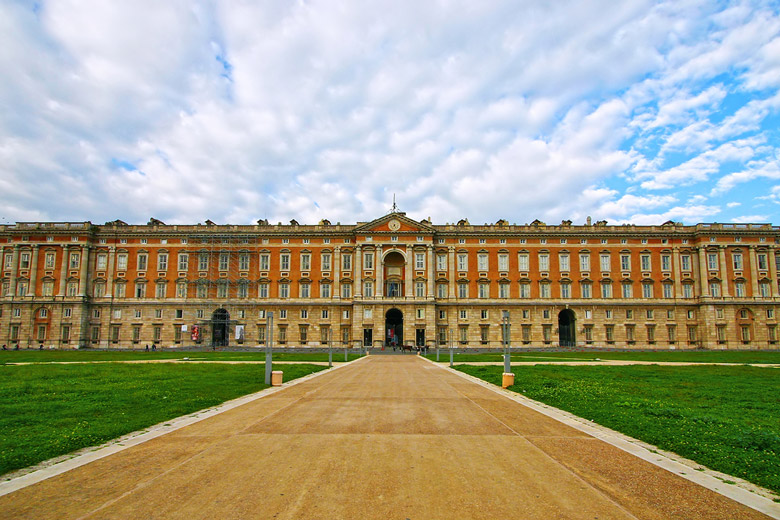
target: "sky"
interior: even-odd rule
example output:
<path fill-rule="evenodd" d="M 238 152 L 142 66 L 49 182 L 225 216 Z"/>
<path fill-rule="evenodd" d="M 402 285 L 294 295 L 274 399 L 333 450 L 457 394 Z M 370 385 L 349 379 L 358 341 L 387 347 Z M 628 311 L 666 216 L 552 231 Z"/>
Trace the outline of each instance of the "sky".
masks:
<path fill-rule="evenodd" d="M 146 223 L 152 216 L 168 224 L 286 222 L 293 218 L 303 224 L 369 221 L 389 212 L 394 200 L 409 217 L 444 224 L 466 218 L 474 225 L 504 220 L 515 223 L 603 220 L 614 223 L 780 222 L 780 2 L 561 0 L 297 1 L 147 1 L 117 2 L 0 0 L 0 222 L 73 221 Z"/>

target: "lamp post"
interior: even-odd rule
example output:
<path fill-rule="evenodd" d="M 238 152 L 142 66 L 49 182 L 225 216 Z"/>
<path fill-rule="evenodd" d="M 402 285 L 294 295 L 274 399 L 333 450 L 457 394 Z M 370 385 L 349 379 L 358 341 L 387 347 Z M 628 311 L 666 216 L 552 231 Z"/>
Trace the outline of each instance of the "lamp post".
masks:
<path fill-rule="evenodd" d="M 511 350 L 510 341 L 511 337 L 510 332 L 510 318 L 509 311 L 502 311 L 502 329 L 504 344 L 504 372 L 502 378 L 502 387 L 506 388 L 513 385 L 515 376 L 511 371 L 510 358 Z"/>
<path fill-rule="evenodd" d="M 449 340 L 450 362 L 450 367 L 453 367 L 454 357 L 454 344 L 453 329 L 449 329 Z"/>
<path fill-rule="evenodd" d="M 328 329 L 328 350 L 329 364 L 329 368 L 332 368 L 332 330 Z"/>
<path fill-rule="evenodd" d="M 265 384 L 271 386 L 272 364 L 272 351 L 273 329 L 273 313 L 272 311 L 268 313 L 267 323 L 268 331 L 266 345 L 265 368 Z"/>

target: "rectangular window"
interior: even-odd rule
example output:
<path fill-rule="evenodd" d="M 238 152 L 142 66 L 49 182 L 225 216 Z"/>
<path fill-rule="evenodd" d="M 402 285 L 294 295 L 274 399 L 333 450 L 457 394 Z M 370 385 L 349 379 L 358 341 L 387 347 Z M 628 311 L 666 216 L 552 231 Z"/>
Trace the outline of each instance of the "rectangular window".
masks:
<path fill-rule="evenodd" d="M 478 253 L 478 270 L 481 271 L 487 271 L 488 269 L 488 254 L 484 253 L 480 253 L 479 255 Z"/>
<path fill-rule="evenodd" d="M 540 294 L 540 298 L 550 298 L 550 284 L 548 283 L 541 283 L 539 284 Z"/>
<path fill-rule="evenodd" d="M 560 288 L 561 298 L 569 298 L 571 297 L 570 284 L 568 283 L 561 283 Z"/>
<path fill-rule="evenodd" d="M 309 298 L 310 296 L 310 284 L 306 283 L 299 285 L 299 297 L 304 298 Z"/>
<path fill-rule="evenodd" d="M 166 253 L 159 253 L 158 256 L 158 261 L 157 270 L 160 271 L 167 271 L 168 265 L 168 254 Z"/>
<path fill-rule="evenodd" d="M 351 284 L 346 283 L 348 284 L 343 284 L 341 287 L 341 296 L 344 298 L 351 298 L 352 287 Z"/>
<path fill-rule="evenodd" d="M 351 262 L 352 258 L 351 254 L 346 254 L 346 253 L 342 255 L 342 269 L 345 271 L 351 271 L 352 267 L 351 266 Z"/>
<path fill-rule="evenodd" d="M 763 282 L 759 284 L 759 289 L 761 297 L 768 298 L 770 295 L 770 284 L 766 282 Z"/>
<path fill-rule="evenodd" d="M 481 283 L 479 284 L 478 285 L 478 297 L 481 298 L 489 298 L 489 284 L 485 283 Z"/>
<path fill-rule="evenodd" d="M 459 342 L 462 344 L 467 344 L 468 342 L 468 325 L 464 325 L 459 327 Z"/>
<path fill-rule="evenodd" d="M 164 283 L 157 283 L 156 286 L 156 295 L 155 293 L 156 298 L 165 298 L 166 294 L 166 284 Z"/>
<path fill-rule="evenodd" d="M 707 260 L 708 270 L 713 271 L 717 270 L 718 268 L 718 257 L 717 253 L 708 253 L 707 256 Z"/>
<path fill-rule="evenodd" d="M 208 270 L 209 266 L 209 258 L 208 253 L 203 252 L 199 254 L 199 261 L 198 268 L 200 271 L 204 271 Z"/>
<path fill-rule="evenodd" d="M 582 271 L 586 272 L 590 271 L 590 254 L 586 254 L 582 253 L 584 254 L 580 254 L 579 258 L 580 262 L 580 271 Z"/>
<path fill-rule="evenodd" d="M 758 268 L 759 270 L 763 270 L 764 271 L 768 269 L 768 265 L 767 256 L 765 253 L 759 253 L 757 256 Z"/>
<path fill-rule="evenodd" d="M 661 267 L 662 271 L 670 271 L 671 269 L 671 256 L 669 255 L 662 255 L 661 258 Z"/>
<path fill-rule="evenodd" d="M 507 283 L 500 283 L 499 286 L 499 298 L 505 299 L 509 298 L 509 289 L 510 285 Z"/>
<path fill-rule="evenodd" d="M 320 287 L 320 297 L 323 298 L 330 298 L 331 296 L 331 285 L 329 284 L 322 284 Z"/>
<path fill-rule="evenodd" d="M 260 255 L 259 269 L 262 271 L 268 271 L 270 268 L 270 254 L 266 253 L 264 253 Z"/>
<path fill-rule="evenodd" d="M 668 299 L 669 299 L 673 298 L 673 284 L 669 283 L 664 283 L 663 285 L 662 283 L 663 298 Z"/>
<path fill-rule="evenodd" d="M 416 253 L 415 256 L 415 269 L 417 270 L 421 270 L 425 269 L 425 253 Z"/>
<path fill-rule="evenodd" d="M 505 272 L 509 270 L 509 255 L 504 253 L 498 255 L 498 267 L 499 271 Z"/>
<path fill-rule="evenodd" d="M 592 297 L 592 286 L 590 283 L 586 283 L 581 285 L 581 290 L 582 298 L 587 299 L 593 298 Z"/>
<path fill-rule="evenodd" d="M 710 295 L 713 297 L 720 297 L 721 295 L 721 286 L 720 282 L 716 282 L 714 281 L 709 283 Z"/>
<path fill-rule="evenodd" d="M 48 269 L 54 269 L 55 265 L 55 259 L 56 257 L 54 252 L 48 252 L 45 256 L 45 268 Z"/>
<path fill-rule="evenodd" d="M 279 286 L 279 297 L 282 298 L 289 298 L 289 284 L 287 283 L 280 283 Z"/>
<path fill-rule="evenodd" d="M 366 298 L 373 298 L 374 294 L 373 293 L 373 288 L 374 286 L 372 281 L 367 281 L 365 282 L 364 283 L 364 287 L 363 296 Z"/>
<path fill-rule="evenodd" d="M 528 271 L 529 269 L 529 257 L 528 253 L 520 253 L 518 256 L 518 270 L 521 271 Z"/>
<path fill-rule="evenodd" d="M 244 271 L 248 271 L 250 267 L 250 258 L 249 253 L 239 253 L 239 270 Z"/>
<path fill-rule="evenodd" d="M 668 339 L 669 343 L 675 343 L 676 341 L 676 325 L 667 325 L 667 331 Z"/>
<path fill-rule="evenodd" d="M 741 338 L 743 343 L 747 343 L 750 342 L 750 327 L 748 326 L 741 326 Z"/>
<path fill-rule="evenodd" d="M 718 344 L 725 344 L 726 342 L 726 327 L 723 325 L 717 325 L 716 328 L 717 340 Z"/>
<path fill-rule="evenodd" d="M 425 296 L 425 282 L 420 281 L 416 281 L 418 282 L 415 282 L 415 297 L 420 298 L 421 298 Z"/>
<path fill-rule="evenodd" d="M 138 254 L 137 259 L 137 270 L 141 271 L 145 271 L 147 270 L 148 262 L 148 256 L 145 254 Z"/>
<path fill-rule="evenodd" d="M 323 253 L 321 256 L 321 270 L 324 271 L 330 271 L 331 269 L 331 258 L 332 258 L 330 253 Z"/>
<path fill-rule="evenodd" d="M 367 252 L 365 253 L 364 254 L 364 264 L 363 268 L 366 270 L 373 270 L 374 266 L 374 253 L 372 252 Z"/>
<path fill-rule="evenodd" d="M 520 289 L 520 298 L 530 298 L 530 284 L 528 283 L 520 283 L 519 287 Z"/>
<path fill-rule="evenodd" d="M 610 283 L 602 283 L 601 286 L 601 297 L 604 298 L 612 298 L 612 287 Z"/>
<path fill-rule="evenodd" d="M 230 253 L 224 253 L 224 252 L 219 254 L 219 270 L 222 271 L 227 271 L 229 268 Z"/>
<path fill-rule="evenodd" d="M 280 267 L 281 271 L 289 271 L 290 269 L 290 254 L 288 253 L 282 253 L 280 256 Z"/>
<path fill-rule="evenodd" d="M 70 269 L 77 269 L 79 268 L 80 260 L 80 254 L 78 253 L 71 253 L 70 256 Z"/>
<path fill-rule="evenodd" d="M 735 285 L 735 296 L 738 297 L 745 297 L 745 284 L 742 282 L 736 282 Z"/>
<path fill-rule="evenodd" d="M 269 283 L 263 282 L 258 284 L 258 297 L 261 298 L 268 298 L 269 287 Z"/>
<path fill-rule="evenodd" d="M 655 325 L 648 325 L 646 326 L 647 334 L 647 340 L 650 344 L 655 342 Z"/>
<path fill-rule="evenodd" d="M 444 283 L 439 283 L 441 284 L 437 284 L 437 298 L 443 299 L 448 297 L 448 285 Z"/>
<path fill-rule="evenodd" d="M 693 285 L 689 283 L 686 283 L 682 285 L 683 293 L 683 298 L 689 299 L 694 297 L 693 294 Z"/>
<path fill-rule="evenodd" d="M 649 254 L 644 254 L 640 256 L 641 271 L 650 271 L 651 269 L 651 258 Z"/>
<path fill-rule="evenodd" d="M 100 271 L 105 270 L 107 267 L 107 255 L 102 253 L 97 255 L 96 265 L 96 269 Z"/>
<path fill-rule="evenodd" d="M 300 315 L 301 319 L 308 319 L 308 311 L 307 309 L 303 309 L 301 310 L 300 311 Z"/>
<path fill-rule="evenodd" d="M 228 298 L 228 291 L 229 291 L 227 283 L 219 283 L 217 286 L 217 298 Z"/>
<path fill-rule="evenodd" d="M 559 267 L 560 271 L 566 272 L 570 271 L 570 258 L 568 254 L 560 254 L 559 257 Z"/>
<path fill-rule="evenodd" d="M 614 342 L 614 325 L 606 325 L 605 328 L 605 332 L 606 340 L 609 344 Z"/>
<path fill-rule="evenodd" d="M 610 255 L 608 254 L 601 254 L 600 257 L 600 267 L 601 271 L 606 272 L 610 271 L 611 269 Z"/>
<path fill-rule="evenodd" d="M 300 257 L 300 262 L 301 264 L 300 269 L 303 271 L 310 271 L 311 267 L 311 255 L 308 253 L 303 253 Z"/>
<path fill-rule="evenodd" d="M 621 270 L 624 271 L 630 271 L 631 269 L 630 255 L 626 254 L 622 254 L 621 256 L 620 254 Z"/>
<path fill-rule="evenodd" d="M 541 271 L 549 271 L 549 254 L 545 253 L 541 253 L 538 255 L 539 269 Z"/>
<path fill-rule="evenodd" d="M 179 253 L 178 256 L 178 270 L 181 271 L 187 271 L 189 266 L 189 255 L 186 253 Z"/>
<path fill-rule="evenodd" d="M 458 297 L 461 298 L 468 298 L 468 284 L 464 283 L 459 283 L 458 286 Z"/>
<path fill-rule="evenodd" d="M 733 253 L 733 264 L 734 270 L 740 271 L 743 269 L 743 265 L 742 254 L 740 253 Z"/>
<path fill-rule="evenodd" d="M 458 253 L 457 258 L 457 267 L 458 271 L 467 271 L 468 269 L 468 257 L 466 253 Z"/>
<path fill-rule="evenodd" d="M 626 299 L 634 297 L 633 296 L 633 288 L 631 284 L 625 283 L 623 284 L 622 285 L 622 297 Z"/>
<path fill-rule="evenodd" d="M 681 258 L 681 267 L 683 271 L 690 271 L 691 269 L 691 265 L 690 256 L 688 255 L 682 255 Z"/>
<path fill-rule="evenodd" d="M 438 254 L 436 258 L 437 266 L 437 270 L 439 271 L 443 271 L 447 269 L 447 258 L 446 254 Z"/>

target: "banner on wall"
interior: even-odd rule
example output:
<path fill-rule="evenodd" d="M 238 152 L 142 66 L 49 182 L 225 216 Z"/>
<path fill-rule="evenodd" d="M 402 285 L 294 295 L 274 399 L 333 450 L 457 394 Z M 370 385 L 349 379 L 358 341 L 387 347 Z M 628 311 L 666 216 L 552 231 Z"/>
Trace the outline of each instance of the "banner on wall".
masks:
<path fill-rule="evenodd" d="M 244 325 L 236 325 L 235 332 L 235 339 L 238 340 L 243 341 L 244 337 Z"/>
<path fill-rule="evenodd" d="M 196 325 L 193 325 L 191 335 L 192 340 L 197 342 L 200 338 L 200 326 Z"/>
<path fill-rule="evenodd" d="M 183 332 L 187 332 L 188 328 L 188 325 L 184 324 L 181 327 L 181 331 Z"/>

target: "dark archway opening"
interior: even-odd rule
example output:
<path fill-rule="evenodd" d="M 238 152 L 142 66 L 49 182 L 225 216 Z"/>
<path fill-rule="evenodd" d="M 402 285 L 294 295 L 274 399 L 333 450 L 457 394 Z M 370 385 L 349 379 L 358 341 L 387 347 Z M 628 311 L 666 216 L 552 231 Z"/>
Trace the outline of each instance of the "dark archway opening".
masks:
<path fill-rule="evenodd" d="M 224 347 L 229 345 L 229 323 L 230 317 L 228 311 L 225 309 L 216 309 L 212 315 L 212 347 Z"/>
<path fill-rule="evenodd" d="M 398 309 L 393 308 L 387 311 L 386 315 L 385 334 L 385 345 L 387 346 L 394 347 L 403 345 L 403 313 Z"/>
<path fill-rule="evenodd" d="M 559 346 L 564 347 L 576 347 L 575 313 L 570 309 L 564 309 L 559 314 L 558 318 L 559 340 Z"/>

